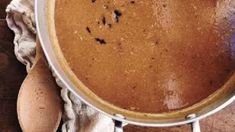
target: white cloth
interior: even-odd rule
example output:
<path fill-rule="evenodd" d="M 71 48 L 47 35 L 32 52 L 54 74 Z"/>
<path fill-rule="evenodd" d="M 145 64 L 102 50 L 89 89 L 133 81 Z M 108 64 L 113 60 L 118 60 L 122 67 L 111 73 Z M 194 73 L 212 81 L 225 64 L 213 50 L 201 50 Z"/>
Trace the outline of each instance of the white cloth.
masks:
<path fill-rule="evenodd" d="M 35 45 L 36 31 L 34 13 L 34 0 L 13 0 L 8 6 L 6 10 L 7 14 L 7 22 L 10 29 L 14 31 L 15 35 L 14 41 L 15 49 L 15 55 L 19 61 L 26 65 L 27 72 L 29 71 L 33 63 L 35 56 Z M 97 112 L 83 103 L 72 94 L 61 82 L 56 76 L 57 75 L 53 74 L 55 78 L 57 83 L 61 88 L 61 96 L 64 102 L 63 124 L 62 129 L 63 132 L 103 132 L 114 132 L 114 124 L 111 118 L 109 118 Z"/>

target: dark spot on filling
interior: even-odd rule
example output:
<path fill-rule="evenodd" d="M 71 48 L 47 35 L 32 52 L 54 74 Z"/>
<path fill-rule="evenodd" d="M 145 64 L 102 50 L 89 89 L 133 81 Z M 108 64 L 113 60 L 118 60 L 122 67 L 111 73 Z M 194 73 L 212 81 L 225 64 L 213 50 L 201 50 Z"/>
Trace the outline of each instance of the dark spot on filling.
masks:
<path fill-rule="evenodd" d="M 168 6 L 165 4 L 163 4 L 164 9 L 166 7 Z"/>
<path fill-rule="evenodd" d="M 91 31 L 89 27 L 86 27 L 87 32 L 90 33 L 91 33 Z"/>
<path fill-rule="evenodd" d="M 158 45 L 159 43 L 159 41 L 157 39 L 155 42 L 155 45 Z"/>
<path fill-rule="evenodd" d="M 136 89 L 137 86 L 135 85 L 131 87 L 133 88 L 131 89 Z"/>
<path fill-rule="evenodd" d="M 114 9 L 114 18 L 116 22 L 119 22 L 119 19 L 122 15 L 121 11 L 120 11 L 116 9 L 115 11 Z"/>
<path fill-rule="evenodd" d="M 151 57 L 151 60 L 155 60 L 155 58 L 153 57 Z"/>
<path fill-rule="evenodd" d="M 135 4 L 135 1 L 133 0 L 129 2 L 132 4 Z"/>
<path fill-rule="evenodd" d="M 120 42 L 118 43 L 118 47 L 121 51 L 123 48 L 122 47 L 122 43 Z"/>
<path fill-rule="evenodd" d="M 95 38 L 96 41 L 101 44 L 106 44 L 106 41 L 103 39 L 99 38 Z"/>
<path fill-rule="evenodd" d="M 95 0 L 91 0 L 92 3 L 95 3 L 97 1 Z"/>
<path fill-rule="evenodd" d="M 112 24 L 107 24 L 109 28 L 112 28 Z"/>
<path fill-rule="evenodd" d="M 106 19 L 104 15 L 102 18 L 102 24 L 105 25 L 106 25 Z"/>
<path fill-rule="evenodd" d="M 119 53 L 123 53 L 124 50 L 123 49 L 122 43 L 120 42 L 117 43 L 117 48 L 119 52 Z"/>

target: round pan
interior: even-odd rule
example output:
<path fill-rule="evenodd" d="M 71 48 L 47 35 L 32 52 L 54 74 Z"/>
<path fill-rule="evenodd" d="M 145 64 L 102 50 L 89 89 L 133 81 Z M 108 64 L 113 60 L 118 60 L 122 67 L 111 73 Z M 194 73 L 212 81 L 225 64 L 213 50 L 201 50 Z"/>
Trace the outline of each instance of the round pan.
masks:
<path fill-rule="evenodd" d="M 77 78 L 68 65 L 59 46 L 56 35 L 54 21 L 54 12 L 55 0 L 36 0 L 35 5 L 36 22 L 38 34 L 46 57 L 52 69 L 60 79 L 67 88 L 72 92 L 80 99 L 84 102 L 91 107 L 115 120 L 136 125 L 156 127 L 163 127 L 180 125 L 194 122 L 206 117 L 222 109 L 228 105 L 235 100 L 235 73 L 229 79 L 222 87 L 207 98 L 196 104 L 187 108 L 171 112 L 154 114 L 150 113 L 145 113 L 135 112 L 119 108 L 103 100 L 97 96 L 92 92 Z M 191 115 L 196 115 L 192 118 L 187 118 Z"/>

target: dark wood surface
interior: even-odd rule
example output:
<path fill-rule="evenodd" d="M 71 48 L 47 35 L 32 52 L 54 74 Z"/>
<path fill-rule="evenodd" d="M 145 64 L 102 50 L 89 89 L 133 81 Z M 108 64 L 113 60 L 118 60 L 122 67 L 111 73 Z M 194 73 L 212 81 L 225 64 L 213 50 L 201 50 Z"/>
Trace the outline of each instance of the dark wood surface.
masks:
<path fill-rule="evenodd" d="M 17 95 L 21 84 L 26 75 L 25 68 L 23 65 L 18 62 L 14 55 L 13 45 L 12 40 L 13 42 L 13 34 L 7 27 L 5 20 L 1 18 L 5 18 L 5 7 L 9 2 L 11 0 L 0 0 L 0 128 L 0 132 L 16 132 L 21 131 L 18 123 L 16 111 L 16 107 Z M 235 103 L 234 103 L 228 107 L 220 112 L 208 118 L 201 121 L 202 132 L 235 132 Z M 186 126 L 167 128 L 149 128 L 143 127 L 129 126 L 125 127 L 125 132 L 190 132 L 190 125 L 184 125 Z"/>
<path fill-rule="evenodd" d="M 25 66 L 24 66 L 19 62 L 17 60 L 14 54 L 14 50 L 13 39 L 14 36 L 12 32 L 7 27 L 7 25 L 5 19 L 6 16 L 5 9 L 10 0 L 0 0 L 0 131 L 3 132 L 16 132 L 21 131 L 18 121 L 17 117 L 16 108 L 16 104 L 18 92 L 21 84 L 26 75 Z"/>
<path fill-rule="evenodd" d="M 9 2 L 10 4 L 10 0 L 0 0 L 0 19 L 4 19 L 6 15 L 5 10 L 6 7 Z"/>
<path fill-rule="evenodd" d="M 13 47 L 14 46 L 12 42 L 13 38 L 13 34 L 7 27 L 5 20 L 0 20 L 0 131 L 3 132 L 13 132 L 20 131 L 20 127 L 19 127 L 17 118 L 16 109 L 16 102 L 19 89 L 22 82 L 26 74 L 25 70 L 25 66 L 24 66 L 20 63 L 19 63 L 15 57 Z"/>

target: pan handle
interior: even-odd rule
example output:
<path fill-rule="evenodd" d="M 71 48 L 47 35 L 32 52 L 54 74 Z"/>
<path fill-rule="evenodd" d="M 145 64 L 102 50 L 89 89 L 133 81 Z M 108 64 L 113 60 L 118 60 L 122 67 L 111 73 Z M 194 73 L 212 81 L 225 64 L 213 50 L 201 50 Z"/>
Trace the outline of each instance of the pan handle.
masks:
<path fill-rule="evenodd" d="M 113 120 L 114 122 L 114 132 L 123 132 L 123 127 L 127 125 L 128 124 L 117 120 Z M 120 118 L 123 118 L 124 120 L 125 117 L 119 114 L 116 114 L 114 115 Z"/>
<path fill-rule="evenodd" d="M 192 128 L 192 132 L 201 132 L 199 120 L 197 121 L 196 121 L 191 124 Z"/>
<path fill-rule="evenodd" d="M 115 120 L 114 121 L 114 126 L 115 124 L 114 128 L 114 132 L 123 132 L 123 127 L 125 126 L 122 122 Z"/>
<path fill-rule="evenodd" d="M 123 127 L 128 124 L 125 124 L 122 122 L 115 120 L 114 121 L 114 126 L 115 124 L 114 128 L 114 132 L 123 132 Z M 199 120 L 196 121 L 192 123 L 191 124 L 192 132 L 201 132 Z M 189 114 L 188 118 L 194 118 L 197 116 L 194 114 L 190 115 Z"/>
<path fill-rule="evenodd" d="M 196 121 L 191 123 L 192 132 L 201 132 L 199 120 Z M 190 119 L 194 118 L 197 116 L 194 114 L 192 114 L 187 117 Z"/>
<path fill-rule="evenodd" d="M 123 125 L 123 123 L 119 121 L 114 121 L 115 126 L 114 131 L 115 132 L 123 132 L 123 127 L 126 125 Z M 196 121 L 191 124 L 192 130 L 192 132 L 201 132 L 200 128 L 200 124 L 199 121 Z"/>

